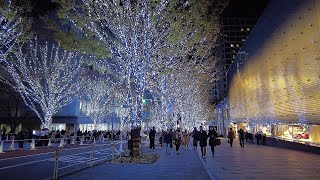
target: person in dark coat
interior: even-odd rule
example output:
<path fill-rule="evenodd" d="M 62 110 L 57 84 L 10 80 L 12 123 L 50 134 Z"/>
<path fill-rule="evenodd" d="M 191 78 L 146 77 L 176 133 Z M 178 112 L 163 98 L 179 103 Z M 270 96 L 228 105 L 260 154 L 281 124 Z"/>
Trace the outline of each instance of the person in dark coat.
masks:
<path fill-rule="evenodd" d="M 211 148 L 212 153 L 212 157 L 214 157 L 215 151 L 215 142 L 217 137 L 217 133 L 214 129 L 213 127 L 210 127 L 208 135 L 209 139 L 209 144 Z"/>
<path fill-rule="evenodd" d="M 196 127 L 194 127 L 194 129 L 192 133 L 193 141 L 193 145 L 194 149 L 197 149 L 197 147 L 199 139 L 199 132 L 198 132 Z"/>
<path fill-rule="evenodd" d="M 200 126 L 199 139 L 199 141 L 201 149 L 202 157 L 205 157 L 206 156 L 206 152 L 207 140 L 208 136 L 206 131 L 204 131 L 202 126 Z"/>
<path fill-rule="evenodd" d="M 240 146 L 244 148 L 244 144 L 245 134 L 244 130 L 240 128 L 239 132 L 239 136 Z"/>
<path fill-rule="evenodd" d="M 164 141 L 166 144 L 166 154 L 170 154 L 170 144 L 172 143 L 172 139 L 171 132 L 170 134 L 168 130 L 167 133 L 166 131 L 164 137 Z"/>
<path fill-rule="evenodd" d="M 230 146 L 231 148 L 233 144 L 233 140 L 235 137 L 235 135 L 231 127 L 228 133 L 228 136 L 227 137 L 230 144 Z"/>
<path fill-rule="evenodd" d="M 155 139 L 156 131 L 154 126 L 153 128 L 149 133 L 150 145 L 150 149 L 155 149 Z"/>
<path fill-rule="evenodd" d="M 23 147 L 24 143 L 24 139 L 26 138 L 26 132 L 23 130 L 21 130 L 17 135 L 17 140 L 20 140 L 18 141 L 19 145 L 19 148 L 25 148 Z"/>

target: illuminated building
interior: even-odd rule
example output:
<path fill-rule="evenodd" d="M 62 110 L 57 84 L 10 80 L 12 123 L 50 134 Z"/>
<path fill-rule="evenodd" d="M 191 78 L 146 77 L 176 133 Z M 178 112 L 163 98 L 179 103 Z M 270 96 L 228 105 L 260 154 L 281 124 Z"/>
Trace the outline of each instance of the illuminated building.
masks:
<path fill-rule="evenodd" d="M 288 0 L 278 1 L 274 0 L 270 2 L 254 28 L 245 44 L 240 50 L 248 55 L 245 59 L 238 54 L 228 73 L 229 93 L 229 99 L 224 105 L 228 106 L 229 111 L 228 118 L 239 125 L 244 122 L 254 131 L 263 131 L 265 134 L 290 140 L 297 140 L 306 143 L 317 144 L 320 140 L 320 113 L 319 109 L 320 105 L 320 69 L 319 32 L 320 2 L 308 0 L 304 1 L 294 1 Z"/>

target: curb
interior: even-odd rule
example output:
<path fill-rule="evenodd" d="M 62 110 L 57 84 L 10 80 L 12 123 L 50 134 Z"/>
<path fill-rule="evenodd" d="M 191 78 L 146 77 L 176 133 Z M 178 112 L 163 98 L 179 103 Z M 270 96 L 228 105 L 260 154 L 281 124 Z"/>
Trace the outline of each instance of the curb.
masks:
<path fill-rule="evenodd" d="M 210 171 L 204 160 L 200 154 L 201 154 L 200 148 L 197 148 L 197 151 L 196 149 L 198 157 L 200 160 L 207 173 L 211 180 L 217 180 L 217 179 Z"/>

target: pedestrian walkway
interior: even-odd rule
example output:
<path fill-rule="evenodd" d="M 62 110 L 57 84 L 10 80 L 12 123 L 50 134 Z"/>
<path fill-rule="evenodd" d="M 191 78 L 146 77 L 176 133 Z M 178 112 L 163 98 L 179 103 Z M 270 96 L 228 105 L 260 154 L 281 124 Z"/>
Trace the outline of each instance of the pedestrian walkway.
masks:
<path fill-rule="evenodd" d="M 186 147 L 181 147 L 179 154 L 176 154 L 174 148 L 171 149 L 171 154 L 166 156 L 164 147 L 157 146 L 155 150 L 149 150 L 145 146 L 143 150 L 145 154 L 146 153 L 156 153 L 160 155 L 160 159 L 156 162 L 152 164 L 125 164 L 107 163 L 88 169 L 83 170 L 61 178 L 60 179 L 70 180 L 73 179 L 90 179 L 92 180 L 97 179 L 124 180 L 129 179 L 133 180 L 137 179 L 142 180 L 196 180 L 211 180 L 197 155 L 195 150 L 189 149 L 184 148 Z"/>
<path fill-rule="evenodd" d="M 269 180 L 288 179 L 293 180 L 297 179 L 302 180 L 304 179 L 309 180 L 320 180 L 320 157 L 318 154 L 314 154 L 288 149 L 279 148 L 270 146 L 246 143 L 244 148 L 240 147 L 239 141 L 234 141 L 232 149 L 226 140 L 222 140 L 222 144 L 216 148 L 215 157 L 212 157 L 210 146 L 207 147 L 207 157 L 203 158 L 203 162 L 208 171 L 210 176 L 218 180 Z M 198 153 L 199 157 L 201 154 L 200 149 Z"/>

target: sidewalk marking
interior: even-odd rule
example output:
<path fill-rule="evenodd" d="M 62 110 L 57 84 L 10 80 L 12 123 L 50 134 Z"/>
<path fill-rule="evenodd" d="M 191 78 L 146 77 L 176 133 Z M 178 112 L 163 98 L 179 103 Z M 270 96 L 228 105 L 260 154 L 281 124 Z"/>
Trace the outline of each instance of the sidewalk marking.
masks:
<path fill-rule="evenodd" d="M 20 166 L 31 164 L 45 161 L 49 160 L 50 159 L 45 159 L 43 160 L 35 161 L 19 164 L 14 165 L 3 167 L 1 167 L 0 170 L 7 169 Z"/>

